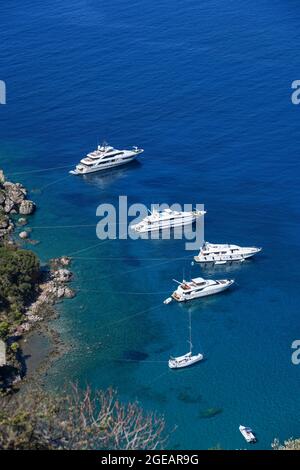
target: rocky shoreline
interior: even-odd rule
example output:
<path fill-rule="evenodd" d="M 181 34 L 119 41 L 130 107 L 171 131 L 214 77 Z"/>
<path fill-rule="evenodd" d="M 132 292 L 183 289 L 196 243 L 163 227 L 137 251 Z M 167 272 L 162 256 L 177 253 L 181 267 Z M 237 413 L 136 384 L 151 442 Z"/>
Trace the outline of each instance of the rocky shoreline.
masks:
<path fill-rule="evenodd" d="M 27 198 L 27 191 L 23 184 L 6 181 L 3 170 L 0 170 L 0 239 L 4 239 L 12 233 L 15 227 L 15 225 L 11 217 L 18 214 L 22 216 L 32 215 L 36 208 L 35 203 Z M 21 216 L 20 223 L 26 224 L 27 220 Z"/>
<path fill-rule="evenodd" d="M 15 327 L 11 327 L 9 333 L 2 342 L 6 349 L 6 363 L 0 367 L 0 391 L 7 393 L 18 389 L 27 375 L 26 359 L 23 353 L 23 347 L 27 348 L 33 333 L 46 336 L 51 341 L 51 357 L 47 355 L 39 368 L 45 371 L 52 359 L 56 358 L 64 351 L 64 346 L 61 342 L 58 334 L 49 327 L 48 322 L 58 316 L 55 304 L 65 299 L 69 299 L 75 297 L 75 292 L 69 285 L 73 275 L 69 268 L 71 264 L 71 258 L 64 256 L 49 261 L 48 265 L 41 266 L 35 284 L 35 294 L 28 305 L 22 310 L 21 319 Z M 28 224 L 28 220 L 23 216 L 30 216 L 36 209 L 35 203 L 27 198 L 27 189 L 19 183 L 13 183 L 5 180 L 4 172 L 0 169 L 0 247 L 9 246 L 16 250 L 21 249 L 16 244 L 13 238 L 15 228 Z M 30 228 L 19 233 L 19 237 L 24 240 L 29 237 Z M 22 216 L 15 222 L 18 215 Z"/>

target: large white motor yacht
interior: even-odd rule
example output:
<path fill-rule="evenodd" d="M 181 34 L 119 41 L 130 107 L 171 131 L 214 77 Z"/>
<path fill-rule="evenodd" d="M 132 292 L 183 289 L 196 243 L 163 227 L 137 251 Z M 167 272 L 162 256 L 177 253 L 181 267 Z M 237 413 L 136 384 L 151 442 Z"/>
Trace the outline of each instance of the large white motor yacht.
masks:
<path fill-rule="evenodd" d="M 195 211 L 176 211 L 168 208 L 158 212 L 155 208 L 147 217 L 137 224 L 131 225 L 131 228 L 137 232 L 143 233 L 145 232 L 154 231 L 186 225 L 192 224 L 198 217 L 202 216 L 207 212 L 194 210 Z"/>
<path fill-rule="evenodd" d="M 70 171 L 71 174 L 78 175 L 82 175 L 103 170 L 122 165 L 128 163 L 136 158 L 144 150 L 134 146 L 132 150 L 118 150 L 104 142 L 103 144 L 98 146 L 96 150 L 90 153 L 88 153 L 86 157 L 82 159 L 75 169 Z"/>
<path fill-rule="evenodd" d="M 225 290 L 231 286 L 234 282 L 234 280 L 230 279 L 215 280 L 209 279 L 204 279 L 199 277 L 190 280 L 192 281 L 186 281 L 184 280 L 181 282 L 173 280 L 179 284 L 178 288 L 172 293 L 172 296 L 165 300 L 164 303 L 167 304 L 173 299 L 179 302 L 182 302 L 199 298 L 219 293 Z"/>
<path fill-rule="evenodd" d="M 232 262 L 237 261 L 243 261 L 261 251 L 262 248 L 252 247 L 241 247 L 237 245 L 227 244 L 213 244 L 206 242 L 204 242 L 203 246 L 202 246 L 198 255 L 194 257 L 194 260 L 199 263 L 208 263 L 223 264 Z"/>

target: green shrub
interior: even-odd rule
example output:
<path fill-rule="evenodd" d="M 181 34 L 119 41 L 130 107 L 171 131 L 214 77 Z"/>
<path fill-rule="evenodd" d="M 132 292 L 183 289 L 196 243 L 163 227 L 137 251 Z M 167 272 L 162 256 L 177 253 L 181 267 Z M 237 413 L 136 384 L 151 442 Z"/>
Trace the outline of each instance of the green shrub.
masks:
<path fill-rule="evenodd" d="M 3 310 L 10 313 L 13 318 L 19 319 L 20 313 L 24 307 L 31 299 L 35 292 L 35 283 L 39 275 L 40 265 L 37 257 L 32 251 L 23 250 L 8 246 L 0 246 L 0 311 Z"/>
<path fill-rule="evenodd" d="M 3 322 L 0 322 L 0 338 L 5 339 L 7 336 L 9 332 L 9 323 L 5 321 L 1 321 Z"/>
<path fill-rule="evenodd" d="M 13 342 L 10 347 L 10 348 L 15 354 L 19 349 L 19 344 L 17 342 Z"/>

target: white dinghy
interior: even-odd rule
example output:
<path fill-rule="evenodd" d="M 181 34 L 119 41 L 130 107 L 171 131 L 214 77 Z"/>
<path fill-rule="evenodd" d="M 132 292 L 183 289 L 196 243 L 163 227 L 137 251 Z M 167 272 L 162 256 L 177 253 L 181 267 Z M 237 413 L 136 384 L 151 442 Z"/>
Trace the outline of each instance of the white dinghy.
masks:
<path fill-rule="evenodd" d="M 248 443 L 254 443 L 256 442 L 256 438 L 251 428 L 241 425 L 240 424 L 239 429 L 240 431 L 243 436 Z"/>

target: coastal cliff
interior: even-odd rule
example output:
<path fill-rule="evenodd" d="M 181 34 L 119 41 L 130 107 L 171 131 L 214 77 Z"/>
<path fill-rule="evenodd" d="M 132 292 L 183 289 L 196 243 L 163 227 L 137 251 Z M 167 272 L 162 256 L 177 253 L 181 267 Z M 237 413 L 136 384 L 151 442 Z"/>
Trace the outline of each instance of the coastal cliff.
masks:
<path fill-rule="evenodd" d="M 7 391 L 19 383 L 25 375 L 24 360 L 22 353 L 21 342 L 28 333 L 42 324 L 46 320 L 56 316 L 55 303 L 64 298 L 71 298 L 76 294 L 67 284 L 72 280 L 72 273 L 67 269 L 72 261 L 69 257 L 63 257 L 50 261 L 48 265 L 42 265 L 36 254 L 17 243 L 14 231 L 15 227 L 25 225 L 29 221 L 22 216 L 30 216 L 36 209 L 35 203 L 27 198 L 27 191 L 23 184 L 6 181 L 3 171 L 0 169 L 0 331 L 1 351 L 0 374 L 0 391 Z M 29 231 L 19 232 L 19 237 L 25 239 L 29 236 Z"/>

